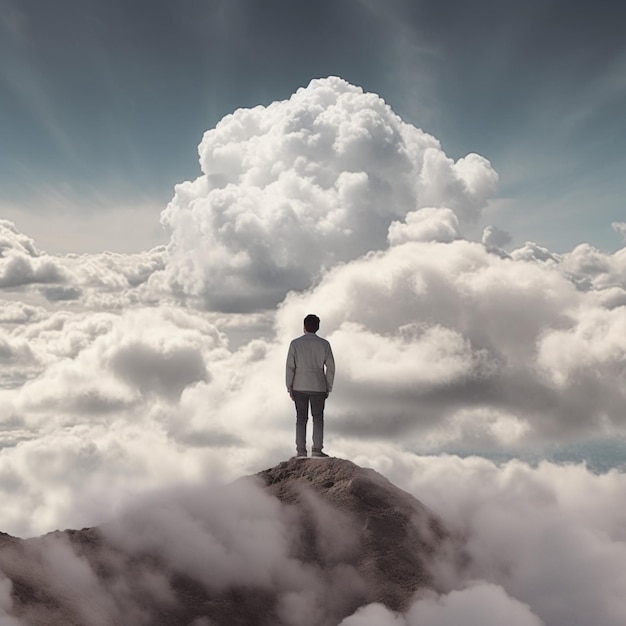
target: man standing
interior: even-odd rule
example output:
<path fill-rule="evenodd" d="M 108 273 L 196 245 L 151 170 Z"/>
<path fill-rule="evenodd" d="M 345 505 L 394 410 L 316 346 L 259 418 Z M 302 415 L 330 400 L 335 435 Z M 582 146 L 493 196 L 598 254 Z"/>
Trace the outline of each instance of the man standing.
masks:
<path fill-rule="evenodd" d="M 312 457 L 329 457 L 322 451 L 324 432 L 324 413 L 325 401 L 332 389 L 335 372 L 335 364 L 330 342 L 316 335 L 321 321 L 316 315 L 311 314 L 304 317 L 304 334 L 291 342 L 288 353 L 286 365 L 286 385 L 291 398 L 295 402 L 296 414 L 296 441 L 297 457 L 307 457 L 306 436 L 309 403 L 313 420 L 313 440 Z"/>

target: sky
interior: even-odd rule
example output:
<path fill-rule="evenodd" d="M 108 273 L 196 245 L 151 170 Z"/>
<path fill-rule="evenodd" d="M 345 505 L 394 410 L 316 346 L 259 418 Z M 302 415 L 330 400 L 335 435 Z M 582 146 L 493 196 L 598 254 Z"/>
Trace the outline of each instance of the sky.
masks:
<path fill-rule="evenodd" d="M 626 614 L 622 555 L 626 450 L 626 267 L 623 160 L 624 48 L 618 3 L 566 3 L 294 2 L 11 2 L 0 0 L 0 325 L 0 531 L 23 537 L 102 523 L 145 496 L 165 503 L 173 490 L 208 480 L 226 482 L 270 467 L 294 454 L 294 411 L 283 384 L 286 349 L 308 313 L 317 313 L 337 359 L 336 384 L 327 404 L 327 452 L 376 469 L 436 511 L 467 538 L 474 561 L 473 578 L 450 578 L 448 595 L 420 600 L 429 620 L 367 607 L 345 626 L 392 623 L 454 624 L 455 611 L 476 605 L 480 624 L 491 606 L 516 607 L 520 625 L 623 624 Z M 3 594 L 0 609 L 10 614 L 10 597 Z M 495 533 L 496 519 L 512 532 Z M 536 581 L 553 584 L 549 597 Z"/>
<path fill-rule="evenodd" d="M 61 0 L 49 6 L 35 0 L 2 0 L 0 15 L 0 159 L 0 204 L 3 214 L 36 237 L 43 249 L 52 252 L 138 251 L 167 240 L 155 219 L 172 195 L 174 185 L 198 174 L 195 149 L 204 132 L 233 110 L 285 98 L 312 79 L 335 75 L 382 96 L 404 120 L 436 136 L 454 159 L 473 151 L 490 159 L 501 178 L 489 217 L 522 244 L 529 239 L 561 253 L 584 241 L 604 250 L 614 250 L 621 242 L 609 226 L 623 217 L 625 50 L 622 34 L 623 7 L 616 0 L 593 3 L 556 0 L 515 3 L 482 0 L 476 3 L 393 0 L 384 4 L 373 0 L 301 2 L 234 0 L 185 0 L 181 3 Z M 120 235 L 121 225 L 131 223 L 131 232 Z"/>

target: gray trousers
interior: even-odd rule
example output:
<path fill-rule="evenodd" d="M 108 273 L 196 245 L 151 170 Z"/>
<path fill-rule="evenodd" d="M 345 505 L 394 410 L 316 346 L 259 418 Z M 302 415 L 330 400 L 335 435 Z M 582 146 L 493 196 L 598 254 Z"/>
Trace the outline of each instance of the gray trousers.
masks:
<path fill-rule="evenodd" d="M 296 448 L 299 453 L 306 451 L 306 435 L 309 407 L 310 404 L 313 421 L 313 432 L 312 434 L 314 451 L 321 451 L 323 447 L 324 431 L 324 414 L 325 400 L 327 394 L 319 392 L 307 392 L 292 390 L 296 411 Z"/>

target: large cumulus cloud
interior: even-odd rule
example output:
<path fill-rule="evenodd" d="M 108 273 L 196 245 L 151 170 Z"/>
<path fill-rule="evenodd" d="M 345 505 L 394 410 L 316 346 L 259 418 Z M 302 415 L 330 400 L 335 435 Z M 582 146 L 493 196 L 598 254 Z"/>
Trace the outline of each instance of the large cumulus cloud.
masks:
<path fill-rule="evenodd" d="M 423 207 L 447 207 L 463 220 L 475 219 L 494 192 L 497 175 L 486 159 L 473 153 L 455 162 L 444 154 L 438 140 L 400 119 L 381 98 L 337 78 L 315 80 L 288 99 L 265 107 L 238 110 L 205 134 L 199 149 L 202 177 L 179 185 L 161 220 L 172 230 L 167 278 L 175 289 L 201 299 L 208 308 L 229 311 L 243 311 L 276 305 L 289 290 L 307 288 L 325 268 L 386 246 L 389 224 Z"/>

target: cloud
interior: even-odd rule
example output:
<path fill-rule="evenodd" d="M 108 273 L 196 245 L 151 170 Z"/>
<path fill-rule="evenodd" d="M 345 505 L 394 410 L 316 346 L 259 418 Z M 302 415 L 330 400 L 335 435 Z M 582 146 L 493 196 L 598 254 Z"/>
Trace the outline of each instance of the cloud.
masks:
<path fill-rule="evenodd" d="M 10 615 L 13 607 L 13 601 L 11 595 L 13 587 L 11 580 L 8 578 L 0 571 L 0 626 L 23 626 L 23 622 L 20 620 Z"/>
<path fill-rule="evenodd" d="M 363 607 L 342 622 L 342 626 L 417 626 L 451 626 L 462 621 L 469 624 L 512 624 L 516 626 L 586 626 L 592 623 L 621 626 L 626 616 L 626 580 L 623 519 L 625 514 L 626 476 L 618 471 L 595 475 L 583 465 L 560 465 L 544 462 L 534 467 L 516 460 L 499 464 L 475 457 L 416 456 L 389 444 L 346 443 L 345 453 L 358 464 L 372 466 L 437 513 L 464 548 L 463 558 L 458 560 L 458 550 L 442 551 L 434 571 L 439 593 L 420 593 L 402 615 L 378 605 Z M 324 624 L 324 599 L 359 592 L 359 581 L 349 569 L 338 569 L 330 581 L 295 556 L 299 528 L 289 510 L 247 480 L 228 485 L 204 478 L 142 494 L 113 521 L 103 526 L 108 538 L 120 552 L 140 559 L 145 554 L 158 554 L 163 566 L 161 579 L 150 578 L 140 566 L 129 570 L 128 559 L 116 558 L 113 552 L 106 560 L 108 576 L 99 578 L 77 548 L 51 534 L 38 557 L 43 571 L 53 573 L 57 591 L 85 605 L 85 612 L 105 606 L 111 615 L 136 609 L 132 597 L 167 598 L 170 578 L 178 573 L 194 575 L 207 589 L 218 592 L 232 585 L 252 585 L 279 594 L 280 616 L 286 624 Z M 313 519 L 322 528 L 323 549 L 340 561 L 350 529 L 344 518 L 334 519 L 332 510 L 321 508 Z M 143 463 L 159 452 L 154 467 L 162 466 L 163 476 L 177 465 L 161 455 L 158 447 L 151 445 L 144 453 Z M 0 607 L 10 614 L 10 583 L 0 583 Z M 125 478 L 137 473 L 130 464 L 110 490 L 123 489 Z M 126 456 L 126 463 L 141 456 L 141 446 Z M 71 455 L 69 441 L 59 456 Z M 93 483 L 84 490 L 84 498 L 92 491 Z M 38 462 L 54 472 L 53 464 Z M 339 520 L 338 534 L 331 532 Z"/>
<path fill-rule="evenodd" d="M 31 324 L 24 304 L 7 318 L 24 321 L 6 334 L 4 355 L 11 360 L 11 381 L 29 383 L 8 398 L 10 420 L 29 424 L 127 420 L 132 414 L 151 415 L 177 441 L 190 445 L 251 446 L 250 431 L 259 423 L 249 406 L 267 414 L 261 429 L 264 443 L 283 436 L 290 408 L 273 385 L 284 363 L 284 347 L 308 310 L 317 310 L 340 358 L 339 387 L 332 397 L 336 432 L 360 438 L 382 437 L 423 446 L 463 443 L 488 448 L 535 440 L 577 436 L 623 426 L 620 377 L 622 305 L 626 301 L 621 250 L 610 256 L 584 245 L 560 256 L 531 243 L 508 254 L 501 251 L 509 236 L 495 227 L 485 228 L 482 245 L 462 238 L 461 228 L 488 200 L 497 176 L 480 156 L 472 155 L 454 162 L 444 155 L 435 139 L 400 120 L 381 99 L 336 78 L 314 81 L 285 102 L 237 111 L 206 133 L 200 148 L 203 177 L 180 186 L 163 217 L 173 230 L 170 246 L 134 255 L 44 255 L 10 223 L 4 225 L 6 247 L 17 258 L 47 262 L 64 279 L 38 288 L 40 309 L 28 308 L 29 316 L 50 307 L 51 313 Z M 255 309 L 253 314 L 212 314 L 213 332 L 236 337 L 230 348 L 223 337 L 213 351 L 203 340 L 208 318 L 197 310 L 174 316 L 173 311 L 186 309 L 185 293 L 200 295 L 210 281 L 210 299 L 239 299 L 234 309 Z M 299 273 L 299 280 L 286 282 L 272 269 L 264 278 L 252 275 L 270 268 L 284 241 L 295 242 L 282 256 L 285 271 Z M 269 287 L 282 301 L 273 328 L 270 314 L 258 328 L 255 315 L 264 309 Z M 356 203 L 350 194 L 364 184 L 368 191 Z M 182 272 L 192 281 L 170 282 Z M 136 313 L 119 315 L 127 307 L 140 307 Z M 585 341 L 592 332 L 594 346 Z"/>
<path fill-rule="evenodd" d="M 141 309 L 118 316 L 108 314 L 75 319 L 61 317 L 54 321 L 61 326 L 51 331 L 40 332 L 46 340 L 44 361 L 54 350 L 59 357 L 40 376 L 29 382 L 18 392 L 15 403 L 16 408 L 47 419 L 55 409 L 59 414 L 91 415 L 109 415 L 136 407 L 143 397 L 154 394 L 169 401 L 176 401 L 186 387 L 200 381 L 206 381 L 211 378 L 205 361 L 220 356 L 225 349 L 225 338 L 214 327 L 195 316 L 190 316 L 179 310 L 162 307 L 156 311 Z"/>
<path fill-rule="evenodd" d="M 582 465 L 561 465 L 545 462 L 533 467 L 516 460 L 499 465 L 476 456 L 463 459 L 453 456 L 419 457 L 372 444 L 353 457 L 356 463 L 369 463 L 442 516 L 447 526 L 463 540 L 468 560 L 465 568 L 452 558 L 444 558 L 439 564 L 439 583 L 446 591 L 438 598 L 417 598 L 413 608 L 405 617 L 408 623 L 430 624 L 426 616 L 436 624 L 455 624 L 453 605 L 464 606 L 469 620 L 474 614 L 477 623 L 491 623 L 486 613 L 491 606 L 495 616 L 499 610 L 510 610 L 511 620 L 496 620 L 492 623 L 549 624 L 553 626 L 582 626 L 592 623 L 617 626 L 626 618 L 624 553 L 623 506 L 626 475 L 616 470 L 597 475 Z"/>
<path fill-rule="evenodd" d="M 408 619 L 409 624 L 429 626 L 452 626 L 461 623 L 471 626 L 498 626 L 505 623 L 512 626 L 542 626 L 543 622 L 531 612 L 530 607 L 510 597 L 506 593 L 499 585 L 478 583 L 465 589 L 451 592 L 443 597 L 428 597 L 415 603 L 409 612 Z"/>
<path fill-rule="evenodd" d="M 13 288 L 36 283 L 49 283 L 64 282 L 65 278 L 63 273 L 57 264 L 45 258 L 31 257 L 19 254 L 5 254 L 0 261 L 0 288 Z"/>
<path fill-rule="evenodd" d="M 48 623 L 62 624 L 79 623 L 91 626 L 102 626 L 106 624 L 130 622 L 139 626 L 150 624 L 153 613 L 171 607 L 174 595 L 169 584 L 168 572 L 158 572 L 143 563 L 133 563 L 125 556 L 103 545 L 97 533 L 86 531 L 80 535 L 80 541 L 76 541 L 77 536 L 72 533 L 50 533 L 43 537 L 18 544 L 5 544 L 2 554 L 2 565 L 16 579 L 16 594 L 21 600 L 11 612 L 19 613 L 20 620 L 1 622 L 8 625 Z"/>
<path fill-rule="evenodd" d="M 452 210 L 444 208 L 440 209 L 426 208 L 420 210 L 407 213 L 404 223 L 395 221 L 390 224 L 388 234 L 389 245 L 396 245 L 411 241 L 435 241 L 446 243 L 460 238 L 459 229 L 459 221 L 456 215 Z"/>
<path fill-rule="evenodd" d="M 404 616 L 392 612 L 382 605 L 374 604 L 361 608 L 353 615 L 343 620 L 339 626 L 457 626 L 462 623 L 468 626 L 500 626 L 504 624 L 512 626 L 542 626 L 543 622 L 533 614 L 528 606 L 508 596 L 504 590 L 498 585 L 482 583 L 476 583 L 465 589 L 451 592 L 441 596 L 430 595 L 416 602 Z"/>
<path fill-rule="evenodd" d="M 623 237 L 624 237 L 626 241 L 626 222 L 613 222 L 611 225 L 613 229 Z"/>
<path fill-rule="evenodd" d="M 0 256 L 5 257 L 8 253 L 15 252 L 30 256 L 38 256 L 39 252 L 35 246 L 34 241 L 29 237 L 19 232 L 13 223 L 7 220 L 0 220 Z"/>
<path fill-rule="evenodd" d="M 407 226 L 394 225 L 392 240 L 427 236 L 435 231 L 447 239 L 456 237 L 457 216 L 464 221 L 476 218 L 494 192 L 497 176 L 487 160 L 473 153 L 455 162 L 444 154 L 437 140 L 400 119 L 381 98 L 335 77 L 312 81 L 307 88 L 299 89 L 290 99 L 254 109 L 239 109 L 205 134 L 199 148 L 202 177 L 176 186 L 176 194 L 162 215 L 162 221 L 172 232 L 167 278 L 173 289 L 201 300 L 208 309 L 236 312 L 275 306 L 291 290 L 304 290 L 327 268 L 371 251 L 385 248 L 389 226 L 409 216 Z M 424 207 L 446 208 L 449 212 L 440 214 L 439 224 L 425 224 Z"/>
<path fill-rule="evenodd" d="M 498 228 L 496 226 L 490 225 L 483 230 L 482 242 L 487 248 L 498 249 L 503 248 L 510 243 L 512 239 L 509 233 Z"/>
<path fill-rule="evenodd" d="M 74 605 L 82 621 L 86 624 L 104 624 L 103 615 L 110 616 L 115 622 L 124 618 L 114 600 L 102 587 L 98 577 L 85 557 L 77 554 L 67 538 L 59 535 L 53 535 L 43 539 L 44 545 L 40 548 L 30 548 L 31 554 L 37 559 L 53 594 L 58 594 L 66 599 L 70 605 Z"/>
<path fill-rule="evenodd" d="M 188 576 L 197 581 L 213 594 L 233 588 L 250 588 L 272 593 L 277 601 L 277 613 L 281 624 L 311 626 L 331 622 L 333 616 L 346 613 L 344 607 L 363 595 L 363 582 L 352 567 L 342 562 L 347 553 L 341 537 L 333 537 L 331 529 L 337 521 L 350 539 L 355 534 L 343 526 L 347 522 L 340 513 L 327 506 L 314 519 L 314 524 L 322 527 L 321 546 L 335 566 L 323 572 L 315 565 L 299 558 L 303 529 L 291 507 L 286 507 L 251 480 L 239 480 L 232 484 L 206 483 L 155 494 L 149 499 L 142 499 L 117 520 L 104 528 L 105 535 L 115 548 L 130 556 L 158 558 L 167 576 Z"/>
<path fill-rule="evenodd" d="M 78 300 L 82 294 L 82 290 L 75 287 L 53 286 L 55 287 L 42 288 L 41 292 L 48 301 L 57 301 Z"/>
<path fill-rule="evenodd" d="M 312 290 L 290 294 L 277 310 L 273 329 L 264 318 L 207 314 L 171 304 L 116 313 L 59 309 L 44 316 L 41 309 L 12 303 L 6 314 L 17 321 L 4 330 L 5 354 L 11 376 L 0 396 L 3 454 L 0 458 L 0 487 L 12 503 L 3 510 L 2 529 L 25 535 L 63 525 L 94 523 L 144 490 L 209 472 L 232 477 L 270 465 L 292 453 L 293 408 L 281 384 L 287 341 L 300 330 L 303 316 L 313 309 L 322 316 L 322 333 L 331 340 L 338 360 L 338 384 L 329 401 L 327 437 L 330 451 L 341 454 L 342 446 L 366 446 L 370 440 L 414 450 L 460 449 L 516 453 L 526 446 L 624 431 L 622 377 L 624 308 L 616 304 L 616 287 L 580 288 L 558 261 L 517 260 L 490 253 L 482 244 L 458 239 L 448 242 L 407 241 L 330 269 Z M 246 339 L 231 347 L 226 336 L 241 329 Z M 80 484 L 69 477 L 80 472 Z"/>
<path fill-rule="evenodd" d="M 235 584 L 271 588 L 277 578 L 285 580 L 299 574 L 297 562 L 290 558 L 290 536 L 279 502 L 253 485 L 240 481 L 228 486 L 213 485 L 206 488 L 205 497 L 198 498 L 199 487 L 159 495 L 151 502 L 144 502 L 127 513 L 117 522 L 108 525 L 105 529 L 107 536 L 113 543 L 131 554 L 157 554 L 164 557 L 167 570 L 190 575 L 211 590 L 218 591 Z"/>
<path fill-rule="evenodd" d="M 564 271 L 568 273 L 581 289 L 601 291 L 612 288 L 619 287 L 626 290 L 626 279 L 624 278 L 626 270 L 626 248 L 622 248 L 611 254 L 604 253 L 588 244 L 582 244 L 562 256 L 561 264 Z"/>
<path fill-rule="evenodd" d="M 558 264 L 561 260 L 559 255 L 554 253 L 548 249 L 533 242 L 526 242 L 525 245 L 520 248 L 516 249 L 511 252 L 511 258 L 516 261 L 521 261 L 532 262 L 537 261 L 545 263 L 551 263 Z"/>
<path fill-rule="evenodd" d="M 0 304 L 0 322 L 4 324 L 23 324 L 27 322 L 32 322 L 36 321 L 46 314 L 45 309 L 29 305 L 23 302 L 18 302 L 2 301 Z"/>
<path fill-rule="evenodd" d="M 333 404 L 339 415 L 335 427 L 342 432 L 380 437 L 416 436 L 420 440 L 426 431 L 454 417 L 457 412 L 474 408 L 488 409 L 529 422 L 532 432 L 546 432 L 555 421 L 565 428 L 585 427 L 582 422 L 572 423 L 572 405 L 567 395 L 576 389 L 555 390 L 550 379 L 538 372 L 537 347 L 553 331 L 570 328 L 583 296 L 557 269 L 534 263 L 516 262 L 490 254 L 483 246 L 462 240 L 444 244 L 433 242 L 409 242 L 340 266 L 327 273 L 318 286 L 309 292 L 288 295 L 276 318 L 279 337 L 296 328 L 304 311 L 322 311 L 322 328 L 339 356 L 341 382 Z M 612 420 L 621 424 L 621 414 L 613 413 Z"/>
<path fill-rule="evenodd" d="M 14 387 L 19 386 L 41 369 L 41 365 L 38 361 L 37 357 L 27 340 L 4 330 L 0 328 L 0 386 L 5 387 Z M 8 312 L 11 317 L 19 311 Z"/>
<path fill-rule="evenodd" d="M 106 309 L 121 309 L 141 303 L 152 304 L 160 299 L 171 298 L 171 294 L 155 293 L 153 289 L 147 290 L 145 284 L 151 275 L 165 268 L 165 247 L 157 247 L 145 252 L 133 254 L 121 254 L 115 253 L 50 255 L 37 249 L 33 240 L 20 232 L 12 222 L 0 219 L 0 289 L 4 289 L 7 294 L 13 293 L 24 294 L 35 304 L 45 307 L 50 303 L 61 302 L 76 302 L 77 308 Z"/>
<path fill-rule="evenodd" d="M 375 603 L 361 608 L 353 615 L 341 621 L 340 626 L 406 626 L 406 620 L 401 616 L 386 608 L 384 605 Z"/>
<path fill-rule="evenodd" d="M 0 288 L 12 288 L 34 283 L 46 283 L 63 282 L 65 278 L 63 271 L 54 260 L 39 252 L 35 246 L 32 239 L 19 232 L 13 223 L 7 220 L 0 220 Z"/>
<path fill-rule="evenodd" d="M 111 366 L 114 373 L 124 380 L 134 385 L 144 393 L 151 392 L 163 395 L 171 399 L 179 398 L 183 390 L 189 385 L 199 381 L 206 381 L 209 376 L 201 353 L 197 350 L 197 346 L 186 346 L 182 345 L 168 346 L 163 350 L 155 346 L 148 346 L 137 340 L 128 344 L 118 350 L 111 360 Z"/>
<path fill-rule="evenodd" d="M 623 365 L 626 354 L 623 340 L 626 317 L 623 277 L 624 249 L 609 255 L 584 246 L 560 256 L 532 253 L 493 254 L 491 249 L 463 239 L 443 243 L 436 241 L 408 241 L 331 269 L 312 290 L 288 294 L 277 315 L 277 336 L 287 336 L 307 312 L 315 311 L 322 316 L 322 333 L 329 337 L 339 357 L 339 383 L 333 399 L 337 429 L 344 435 L 407 438 L 420 448 L 429 440 L 455 440 L 479 447 L 500 446 L 515 441 L 557 440 L 624 431 Z"/>
<path fill-rule="evenodd" d="M 172 231 L 170 245 L 135 254 L 48 255 L 9 221 L 0 223 L 0 276 L 4 276 L 0 339 L 0 492 L 8 503 L 2 510 L 0 528 L 18 534 L 42 532 L 57 526 L 94 523 L 146 490 L 209 474 L 232 477 L 260 469 L 292 454 L 294 409 L 283 387 L 284 359 L 289 340 L 301 330 L 303 316 L 312 311 L 322 318 L 321 333 L 331 340 L 338 364 L 337 385 L 328 402 L 328 451 L 357 450 L 373 441 L 411 451 L 450 450 L 512 455 L 585 438 L 618 440 L 625 431 L 623 382 L 626 254 L 623 249 L 609 255 L 586 244 L 559 255 L 532 242 L 504 253 L 509 236 L 493 226 L 485 228 L 481 242 L 467 240 L 463 230 L 492 196 L 497 176 L 485 159 L 472 154 L 455 162 L 444 155 L 437 140 L 401 120 L 379 97 L 336 78 L 314 81 L 287 100 L 264 107 L 238 110 L 206 133 L 200 148 L 202 177 L 179 186 L 162 219 Z"/>

